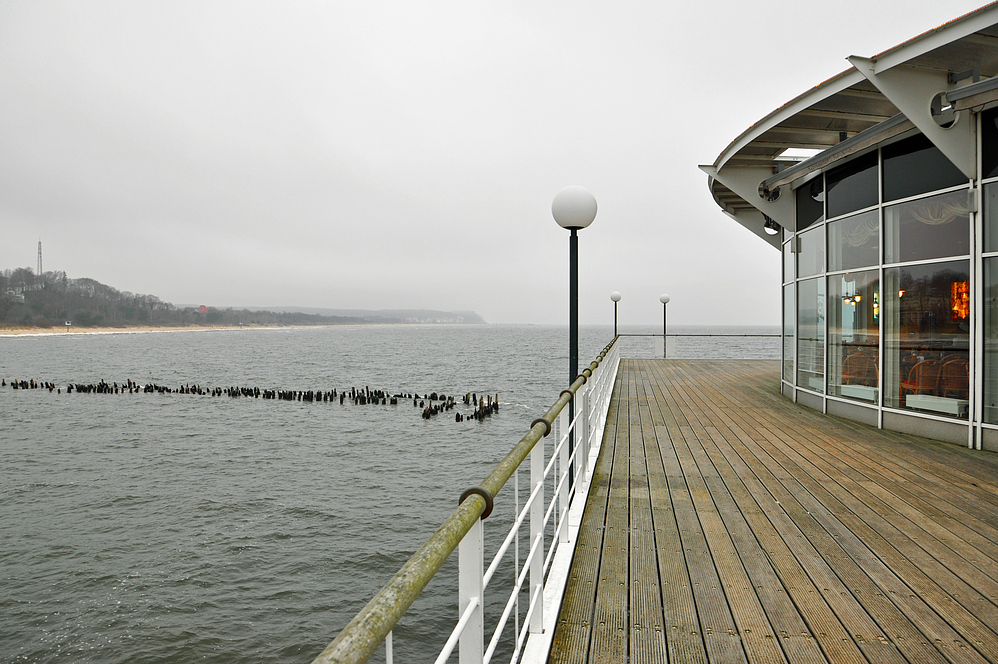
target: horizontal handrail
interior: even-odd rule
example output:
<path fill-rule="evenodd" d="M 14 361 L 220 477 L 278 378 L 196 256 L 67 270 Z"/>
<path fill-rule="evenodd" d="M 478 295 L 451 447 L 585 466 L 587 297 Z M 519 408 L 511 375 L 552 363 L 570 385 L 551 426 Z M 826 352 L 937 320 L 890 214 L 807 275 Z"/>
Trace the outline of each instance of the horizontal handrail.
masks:
<path fill-rule="evenodd" d="M 362 664 L 372 655 L 469 531 L 485 512 L 487 505 L 483 492 L 494 498 L 526 459 L 536 444 L 551 431 L 555 420 L 599 366 L 616 341 L 616 337 L 560 396 L 541 418 L 534 420 L 528 432 L 472 493 L 467 496 L 438 529 L 324 650 L 313 660 L 313 664 Z"/>
<path fill-rule="evenodd" d="M 673 333 L 665 335 L 669 337 L 773 337 L 778 338 L 784 336 L 778 333 L 770 334 L 694 334 L 677 334 Z M 650 333 L 621 333 L 616 336 L 623 337 L 659 337 L 663 336 L 662 334 Z"/>

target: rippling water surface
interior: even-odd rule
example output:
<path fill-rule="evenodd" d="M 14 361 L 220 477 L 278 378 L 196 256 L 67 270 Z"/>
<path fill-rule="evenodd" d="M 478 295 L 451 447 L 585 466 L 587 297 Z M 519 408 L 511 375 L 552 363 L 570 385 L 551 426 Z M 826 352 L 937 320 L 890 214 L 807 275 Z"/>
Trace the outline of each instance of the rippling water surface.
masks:
<path fill-rule="evenodd" d="M 566 329 L 530 326 L 387 326 L 0 338 L 0 378 L 54 382 L 64 393 L 0 388 L 0 660 L 37 662 L 309 662 L 395 572 L 451 512 L 463 488 L 478 484 L 557 397 L 567 380 Z M 424 421 L 410 402 L 392 406 L 293 402 L 177 394 L 65 394 L 66 384 L 101 381 L 213 387 L 252 386 L 262 389 L 324 390 L 369 387 L 393 392 L 499 394 L 501 413 L 485 421 L 456 423 L 451 412 Z M 430 660 L 457 617 L 454 560 L 449 562 L 396 632 L 396 654 L 401 662 Z M 582 328 L 579 366 L 585 366 L 611 338 L 610 328 Z M 778 340 L 737 340 L 735 357 L 778 357 Z M 717 340 L 679 340 L 679 356 L 719 356 Z M 496 514 L 485 528 L 495 536 L 513 507 L 497 498 Z M 633 339 L 636 354 L 651 353 L 651 341 Z"/>

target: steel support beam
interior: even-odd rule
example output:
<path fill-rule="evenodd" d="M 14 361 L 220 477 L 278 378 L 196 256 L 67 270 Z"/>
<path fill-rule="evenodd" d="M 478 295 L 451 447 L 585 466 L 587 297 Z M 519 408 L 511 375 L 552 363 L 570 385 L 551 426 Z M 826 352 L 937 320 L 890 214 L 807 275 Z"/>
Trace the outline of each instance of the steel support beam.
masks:
<path fill-rule="evenodd" d="M 781 234 L 768 235 L 763 228 L 765 221 L 762 215 L 768 216 L 787 229 L 793 229 L 795 210 L 792 192 L 787 186 L 775 201 L 769 201 L 760 196 L 759 185 L 773 174 L 771 168 L 732 165 L 717 169 L 712 166 L 700 166 L 701 170 L 735 193 L 757 210 L 761 215 L 737 213 L 735 217 L 741 224 L 764 239 L 773 246 L 779 248 L 781 244 Z"/>
<path fill-rule="evenodd" d="M 969 179 L 976 178 L 976 133 L 969 112 L 960 112 L 955 123 L 950 128 L 942 128 L 932 117 L 930 108 L 932 100 L 937 94 L 946 92 L 955 86 L 948 83 L 947 73 L 899 65 L 884 69 L 879 61 L 851 55 L 848 60 L 860 72 L 886 97 Z"/>

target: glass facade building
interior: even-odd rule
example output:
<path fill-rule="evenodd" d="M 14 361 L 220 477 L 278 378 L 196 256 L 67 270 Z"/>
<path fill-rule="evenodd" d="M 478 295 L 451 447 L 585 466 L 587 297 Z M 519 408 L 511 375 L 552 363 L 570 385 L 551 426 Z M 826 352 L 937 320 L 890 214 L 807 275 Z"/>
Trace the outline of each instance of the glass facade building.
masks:
<path fill-rule="evenodd" d="M 784 370 L 785 392 L 801 390 L 862 404 L 947 418 L 968 419 L 969 408 L 971 313 L 971 211 L 976 188 L 926 138 L 918 133 L 877 147 L 819 174 L 794 189 L 796 224 L 784 239 L 784 308 L 795 313 L 796 350 L 791 355 L 785 342 L 784 366 L 794 365 L 795 371 Z M 986 121 L 997 111 L 983 115 Z"/>
<path fill-rule="evenodd" d="M 851 59 L 856 66 L 774 111 L 736 139 L 706 171 L 715 201 L 733 218 L 781 251 L 782 394 L 805 406 L 875 425 L 998 452 L 998 43 L 993 59 L 964 50 L 998 29 L 998 8 L 989 5 L 879 55 L 877 60 Z M 812 153 L 791 159 L 783 154 L 787 146 Z"/>

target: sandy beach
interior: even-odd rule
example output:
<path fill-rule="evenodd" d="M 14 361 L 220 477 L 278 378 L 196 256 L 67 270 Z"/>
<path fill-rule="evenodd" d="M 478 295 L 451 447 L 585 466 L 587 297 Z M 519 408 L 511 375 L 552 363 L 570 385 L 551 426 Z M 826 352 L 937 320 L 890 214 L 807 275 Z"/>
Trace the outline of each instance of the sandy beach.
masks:
<path fill-rule="evenodd" d="M 77 334 L 94 335 L 159 333 L 164 332 L 195 332 L 264 330 L 300 328 L 305 327 L 349 327 L 357 325 L 347 325 L 272 326 L 260 325 L 251 325 L 233 326 L 215 325 L 181 326 L 139 326 L 117 327 L 71 327 L 67 330 L 66 326 L 55 326 L 47 328 L 35 327 L 0 327 L 0 337 L 36 336 Z"/>

